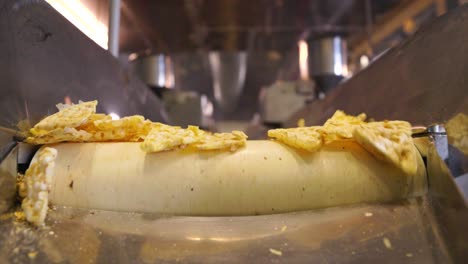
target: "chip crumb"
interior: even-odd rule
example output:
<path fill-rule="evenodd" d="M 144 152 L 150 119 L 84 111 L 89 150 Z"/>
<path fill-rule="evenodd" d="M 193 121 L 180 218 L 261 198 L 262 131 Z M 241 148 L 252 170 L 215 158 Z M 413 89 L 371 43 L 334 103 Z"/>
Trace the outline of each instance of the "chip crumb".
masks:
<path fill-rule="evenodd" d="M 281 232 L 282 232 L 286 231 L 287 227 L 285 224 L 283 227 L 282 225 Z"/>
<path fill-rule="evenodd" d="M 300 118 L 297 122 L 297 126 L 300 127 L 305 127 L 305 122 L 304 118 Z"/>
<path fill-rule="evenodd" d="M 405 253 L 406 257 L 413 257 L 413 254 L 411 253 L 406 253 L 406 255 Z"/>
<path fill-rule="evenodd" d="M 37 251 L 32 251 L 28 253 L 28 257 L 31 259 L 35 259 L 38 253 Z"/>
<path fill-rule="evenodd" d="M 392 245 L 389 239 L 385 237 L 383 238 L 383 242 L 386 248 L 388 249 L 392 249 Z"/>
<path fill-rule="evenodd" d="M 373 213 L 369 212 L 367 212 L 364 214 L 366 217 L 370 217 L 373 216 Z"/>
<path fill-rule="evenodd" d="M 282 256 L 282 252 L 278 250 L 271 248 L 268 250 L 273 254 L 278 256 Z"/>
<path fill-rule="evenodd" d="M 18 211 L 14 212 L 14 215 L 17 221 L 24 221 L 25 219 L 25 215 L 23 211 Z"/>

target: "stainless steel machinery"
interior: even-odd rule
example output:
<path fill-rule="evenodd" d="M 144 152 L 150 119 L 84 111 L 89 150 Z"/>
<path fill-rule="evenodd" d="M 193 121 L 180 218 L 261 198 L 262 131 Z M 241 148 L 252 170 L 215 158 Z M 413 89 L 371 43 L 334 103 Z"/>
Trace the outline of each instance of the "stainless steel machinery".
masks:
<path fill-rule="evenodd" d="M 76 263 L 91 262 L 106 263 L 110 262 L 139 263 L 168 262 L 239 263 L 251 262 L 260 263 L 280 262 L 297 263 L 311 262 L 356 263 L 368 262 L 441 263 L 463 263 L 467 253 L 467 230 L 463 227 L 468 219 L 467 205 L 454 182 L 449 170 L 440 157 L 433 143 L 428 149 L 417 143 L 419 149 L 426 162 L 427 176 L 429 190 L 425 195 L 382 204 L 362 204 L 299 212 L 267 215 L 228 217 L 191 217 L 81 209 L 52 205 L 44 228 L 35 228 L 24 222 L 18 221 L 11 211 L 0 216 L 0 261 L 13 263 L 34 261 L 40 263 Z M 0 178 L 5 179 L 1 183 L 2 191 L 14 189 L 17 168 L 24 168 L 34 150 L 21 143 L 12 149 L 2 162 Z M 436 142 L 441 134 L 429 130 L 421 134 L 424 140 L 431 138 Z M 2 200 L 14 206 L 15 193 L 9 191 L 9 199 L 2 194 Z"/>

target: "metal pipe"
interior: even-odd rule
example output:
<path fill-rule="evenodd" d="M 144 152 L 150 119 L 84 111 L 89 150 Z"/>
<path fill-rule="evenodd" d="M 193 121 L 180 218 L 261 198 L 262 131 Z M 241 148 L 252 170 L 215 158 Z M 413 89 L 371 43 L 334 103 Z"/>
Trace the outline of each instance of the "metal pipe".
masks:
<path fill-rule="evenodd" d="M 246 51 L 228 52 L 211 51 L 208 55 L 213 81 L 214 96 L 217 104 L 224 113 L 230 113 L 237 105 L 238 100 L 243 91 L 246 76 L 248 55 Z"/>
<path fill-rule="evenodd" d="M 174 69 L 172 65 L 172 60 L 167 56 L 163 54 L 156 54 L 147 56 L 140 57 L 133 62 L 136 72 L 144 82 L 148 85 L 152 87 L 169 88 L 174 88 Z"/>
<path fill-rule="evenodd" d="M 434 4 L 434 0 L 417 0 L 413 1 L 405 1 L 399 6 L 395 8 L 386 15 L 387 19 L 377 26 L 373 26 L 372 35 L 363 39 L 357 44 L 355 45 L 351 54 L 352 61 L 356 60 L 362 55 L 366 53 L 369 49 L 370 45 L 374 45 L 379 43 L 402 26 L 403 22 L 410 18 L 412 18 L 424 10 L 430 7 Z"/>
<path fill-rule="evenodd" d="M 309 73 L 317 84 L 320 92 L 326 93 L 338 85 L 341 80 L 348 75 L 347 58 L 347 49 L 346 40 L 342 37 L 337 35 L 335 36 L 328 36 L 317 39 L 310 39 L 308 43 L 309 51 Z"/>
<path fill-rule="evenodd" d="M 365 4 L 365 8 L 366 20 L 365 18 L 366 24 L 366 34 L 369 46 L 370 54 L 368 55 L 373 55 L 373 44 L 371 40 L 372 32 L 373 28 L 372 5 L 371 0 L 366 0 Z"/>
<path fill-rule="evenodd" d="M 108 41 L 108 49 L 111 54 L 115 57 L 117 57 L 119 52 L 119 42 L 118 44 L 119 38 L 120 15 L 120 11 L 121 1 L 119 0 L 111 0 L 109 4 L 109 18 Z"/>
<path fill-rule="evenodd" d="M 309 41 L 309 57 L 313 59 L 309 61 L 310 66 L 309 70 L 313 76 L 321 75 L 326 74 L 340 76 L 347 76 L 348 73 L 347 68 L 347 47 L 346 40 L 340 36 L 331 36 L 317 39 L 313 39 Z"/>

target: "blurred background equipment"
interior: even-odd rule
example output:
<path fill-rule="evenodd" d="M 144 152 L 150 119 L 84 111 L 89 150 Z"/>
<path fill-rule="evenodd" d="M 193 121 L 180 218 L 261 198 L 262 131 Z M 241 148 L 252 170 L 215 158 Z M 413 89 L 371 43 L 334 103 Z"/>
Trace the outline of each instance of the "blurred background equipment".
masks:
<path fill-rule="evenodd" d="M 162 54 L 156 54 L 150 55 L 136 56 L 133 61 L 132 61 L 136 72 L 141 79 L 149 86 L 153 89 L 170 89 L 174 88 L 174 70 L 172 64 L 171 58 L 169 56 Z"/>
<path fill-rule="evenodd" d="M 263 88 L 260 97 L 260 111 L 262 120 L 265 125 L 269 125 L 273 127 L 279 127 L 283 126 L 285 122 L 289 120 L 294 113 L 305 107 L 307 103 L 315 99 L 315 89 L 316 91 L 315 83 L 309 80 L 300 80 L 296 81 L 277 81 L 272 86 Z"/>
<path fill-rule="evenodd" d="M 194 125 L 204 127 L 201 100 L 200 95 L 195 91 L 183 91 L 175 88 L 175 74 L 172 60 L 170 56 L 163 54 L 144 54 L 138 55 L 135 53 L 129 56 L 131 66 L 134 71 L 162 102 L 165 114 L 166 122 L 172 124 L 176 124 L 181 126 Z"/>
<path fill-rule="evenodd" d="M 46 49 L 57 50 L 56 44 L 63 40 L 64 35 L 51 35 L 51 31 L 71 28 L 71 24 L 49 26 L 52 19 L 41 21 L 31 19 L 17 22 L 19 27 L 31 24 L 31 32 L 21 31 L 28 36 L 16 36 L 35 57 L 35 63 L 56 59 L 55 68 L 68 68 L 62 62 L 66 56 L 71 64 L 90 65 L 77 72 L 73 81 L 66 78 L 68 72 L 52 82 L 53 72 L 41 72 L 42 87 L 47 87 L 56 92 L 55 101 L 85 99 L 88 95 L 81 95 L 90 78 L 103 79 L 96 82 L 98 87 L 88 88 L 108 94 L 107 99 L 120 93 L 120 100 L 113 100 L 98 98 L 106 111 L 122 116 L 138 108 L 139 103 L 150 101 L 153 107 L 138 111 L 154 119 L 158 119 L 174 125 L 195 124 L 217 132 L 227 124 L 247 127 L 251 136 L 261 135 L 266 126 L 288 126 L 287 120 L 305 114 L 309 105 L 319 104 L 351 79 L 433 19 L 461 5 L 463 1 L 449 0 L 327 1 L 304 0 L 288 1 L 177 0 L 173 1 L 85 0 L 46 0 L 53 8 L 99 46 L 112 52 L 118 59 L 117 71 L 124 86 L 131 81 L 138 82 L 139 89 L 131 85 L 118 93 L 108 86 L 112 83 L 97 62 L 93 66 L 91 60 L 99 55 L 70 56 L 67 48 L 59 48 L 57 59 L 43 52 L 44 48 L 27 44 L 33 37 L 48 40 Z M 18 109 L 22 119 L 37 120 L 46 108 L 31 106 L 28 101 L 8 100 L 9 109 Z M 88 54 L 90 43 L 80 44 L 86 39 L 80 35 L 69 47 L 79 46 L 82 54 Z M 307 122 L 332 112 L 328 110 L 303 116 Z M 34 4 L 19 1 L 14 4 L 17 11 Z M 32 57 L 25 54 L 24 60 L 20 55 L 8 59 L 25 62 Z M 15 126 L 9 119 L 2 125 Z M 105 54 L 102 50 L 94 49 L 94 54 Z M 48 5 L 39 0 L 35 5 Z M 22 81 L 27 88 L 30 82 Z M 130 103 L 123 106 L 121 100 Z M 445 119 L 452 113 L 447 111 Z M 55 13 L 54 20 L 60 19 Z M 137 97 L 139 102 L 132 102 Z"/>
<path fill-rule="evenodd" d="M 266 117 L 265 111 L 268 107 L 263 104 L 272 102 L 270 97 L 276 90 L 267 91 L 266 101 L 261 98 L 263 87 L 276 86 L 275 82 L 280 81 L 284 84 L 301 80 L 310 80 L 314 87 L 314 98 L 307 98 L 306 103 L 322 98 L 339 85 L 372 63 L 389 49 L 416 32 L 418 28 L 450 9 L 455 8 L 463 2 L 455 0 L 432 0 L 342 1 L 338 0 L 326 1 L 305 0 L 291 1 L 277 0 L 271 1 L 193 0 L 159 1 L 101 0 L 97 1 L 85 0 L 47 0 L 51 5 L 82 31 L 102 47 L 119 51 L 117 55 L 122 65 L 134 70 L 141 79 L 165 101 L 160 93 L 166 88 L 173 88 L 171 98 L 186 91 L 191 95 L 205 96 L 214 105 L 210 123 L 215 125 L 222 122 L 240 123 L 244 124 L 252 121 L 256 113 L 260 113 L 264 123 L 284 119 L 285 113 L 301 108 L 297 105 L 286 111 L 278 111 L 276 118 L 271 111 Z M 185 124 L 195 120 L 175 110 L 172 98 L 171 103 L 165 103 L 164 110 L 170 104 L 172 117 L 166 121 L 175 124 Z M 195 107 L 193 100 L 177 100 L 177 105 L 186 111 Z M 115 23 L 121 25 L 116 30 Z M 302 106 L 303 99 L 297 102 Z M 186 103 L 191 106 L 180 106 Z"/>
<path fill-rule="evenodd" d="M 334 36 L 330 36 L 313 39 L 309 42 L 310 58 L 314 58 L 309 61 L 309 67 L 314 80 L 317 82 L 320 92 L 325 93 L 334 88 L 346 77 L 348 76 L 348 61 L 346 40 L 340 36 L 336 35 Z"/>
<path fill-rule="evenodd" d="M 208 56 L 209 58 L 211 73 L 213 81 L 214 97 L 215 100 L 221 110 L 228 113 L 234 110 L 237 105 L 237 102 L 243 90 L 247 71 L 247 55 L 246 51 L 228 52 L 211 51 Z"/>

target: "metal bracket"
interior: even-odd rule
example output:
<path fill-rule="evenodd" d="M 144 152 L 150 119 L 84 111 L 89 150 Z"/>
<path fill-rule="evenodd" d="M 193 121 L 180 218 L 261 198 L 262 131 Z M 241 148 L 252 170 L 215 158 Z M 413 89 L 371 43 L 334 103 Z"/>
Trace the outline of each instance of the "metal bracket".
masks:
<path fill-rule="evenodd" d="M 423 137 L 427 137 L 433 142 L 435 149 L 441 160 L 443 160 L 455 178 L 467 173 L 466 169 L 464 169 L 464 164 L 466 164 L 466 157 L 458 150 L 449 144 L 447 134 L 444 125 L 440 124 L 436 124 L 428 127 L 423 131 L 412 135 L 413 138 Z"/>
<path fill-rule="evenodd" d="M 434 124 L 436 125 L 429 126 L 426 131 L 430 134 L 429 136 L 433 141 L 435 145 L 437 151 L 442 160 L 446 162 L 448 161 L 449 155 L 449 147 L 448 140 L 446 132 L 444 125 L 438 124 Z"/>
<path fill-rule="evenodd" d="M 439 155 L 442 160 L 447 161 L 449 157 L 449 148 L 447 136 L 446 131 L 444 125 L 440 124 L 436 124 L 428 127 L 423 132 L 415 133 L 411 136 L 414 138 L 423 137 L 429 137 L 434 144 Z"/>

